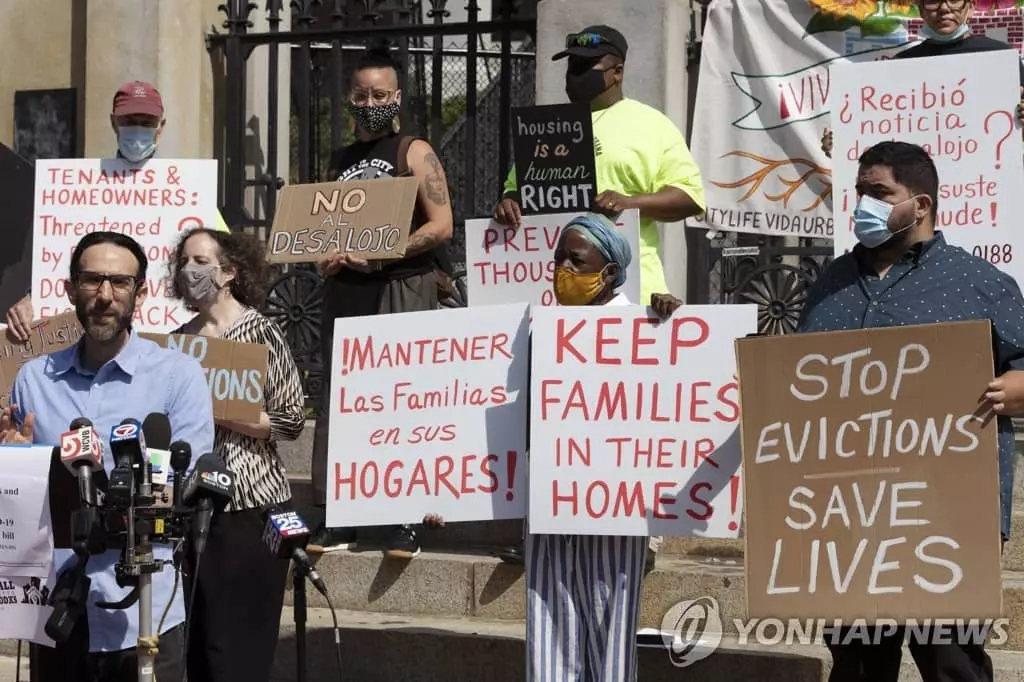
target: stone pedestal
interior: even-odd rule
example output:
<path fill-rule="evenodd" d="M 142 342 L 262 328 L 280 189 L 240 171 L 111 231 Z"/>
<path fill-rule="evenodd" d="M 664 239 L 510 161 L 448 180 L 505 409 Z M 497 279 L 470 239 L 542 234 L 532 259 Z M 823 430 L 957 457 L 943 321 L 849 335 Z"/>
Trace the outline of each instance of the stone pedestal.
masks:
<path fill-rule="evenodd" d="M 689 1 L 685 0 L 640 0 L 629 2 L 618 0 L 546 0 L 538 3 L 537 104 L 564 103 L 564 62 L 551 62 L 551 56 L 564 48 L 565 35 L 594 24 L 609 25 L 622 32 L 629 45 L 626 64 L 624 90 L 626 95 L 661 110 L 684 132 L 687 128 L 686 43 L 690 19 Z M 685 300 L 686 243 L 683 223 L 662 225 L 662 256 L 667 282 L 672 293 Z"/>

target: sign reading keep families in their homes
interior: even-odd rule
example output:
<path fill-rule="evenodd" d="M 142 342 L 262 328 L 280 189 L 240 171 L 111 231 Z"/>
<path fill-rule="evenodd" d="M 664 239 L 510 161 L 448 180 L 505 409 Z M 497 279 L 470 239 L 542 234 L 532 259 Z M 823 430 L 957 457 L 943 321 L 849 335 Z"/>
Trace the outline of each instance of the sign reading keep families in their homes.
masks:
<path fill-rule="evenodd" d="M 148 295 L 145 303 L 136 310 L 134 324 L 141 330 L 166 334 L 192 317 L 182 305 L 168 296 L 169 270 L 174 248 L 182 232 L 195 227 L 214 225 L 216 220 L 217 166 L 215 160 L 181 160 L 151 159 L 143 165 L 131 164 L 122 159 L 41 159 L 36 162 L 35 219 L 33 238 L 32 297 L 36 319 L 52 317 L 73 309 L 65 291 L 72 251 L 81 238 L 90 232 L 109 231 L 122 233 L 135 239 L 143 248 L 149 261 L 147 275 Z"/>
<path fill-rule="evenodd" d="M 244 422 L 258 422 L 264 407 L 264 395 L 269 349 L 263 344 L 237 342 L 206 336 L 175 334 L 168 335 L 140 334 L 145 338 L 153 341 L 166 348 L 179 351 L 196 359 L 202 366 L 213 398 L 214 418 Z"/>
<path fill-rule="evenodd" d="M 569 103 L 553 105 L 512 108 L 512 130 L 516 177 L 521 209 L 524 215 L 546 214 L 589 210 L 596 192 L 597 185 L 591 109 L 588 104 Z"/>
<path fill-rule="evenodd" d="M 439 513 L 448 521 L 522 518 L 526 509 L 526 454 L 529 329 L 529 308 L 525 303 L 470 310 L 466 308 L 350 318 L 335 328 L 331 382 L 327 523 L 353 526 L 418 522 L 428 513 Z"/>
<path fill-rule="evenodd" d="M 745 477 L 747 605 L 749 617 L 868 619 L 945 618 L 992 618 L 1000 616 L 1001 596 L 997 422 L 979 401 L 994 372 L 990 326 L 986 320 L 943 324 L 738 340 L 736 344 L 741 392 L 743 456 Z"/>
<path fill-rule="evenodd" d="M 418 191 L 418 179 L 410 177 L 334 182 L 285 186 L 281 191 L 272 229 L 267 245 L 268 261 L 272 263 L 298 263 L 319 261 L 332 253 L 342 253 L 366 260 L 402 258 L 405 253 Z"/>
<path fill-rule="evenodd" d="M 69 312 L 48 319 L 32 327 L 29 339 L 23 343 L 15 343 L 10 341 L 5 334 L 0 337 L 0 409 L 9 407 L 10 393 L 20 367 L 33 358 L 59 351 L 76 343 L 81 336 L 82 329 L 74 312 Z"/>
<path fill-rule="evenodd" d="M 936 228 L 943 231 L 948 240 L 1024 282 L 1024 240 L 1020 239 L 1017 218 L 1024 209 L 1024 161 L 1020 128 L 1016 121 L 1016 109 L 1020 100 L 1019 55 L 1011 50 L 960 55 L 952 61 L 938 57 L 865 64 L 838 64 L 832 68 L 831 108 L 834 131 L 833 163 L 835 183 L 833 202 L 836 218 L 835 250 L 839 255 L 856 244 L 853 228 L 859 156 L 874 143 L 893 139 L 921 145 L 932 157 L 938 169 L 939 183 Z M 907 215 L 896 210 L 893 218 Z"/>
<path fill-rule="evenodd" d="M 740 409 L 732 346 L 735 339 L 756 332 L 756 305 L 684 306 L 663 322 L 642 306 L 585 306 L 534 309 L 531 357 L 530 496 L 530 532 L 559 534 L 644 535 L 738 537 L 742 513 L 739 428 Z"/>
<path fill-rule="evenodd" d="M 502 225 L 490 219 L 467 220 L 466 239 L 467 282 L 469 305 L 473 306 L 528 302 L 534 305 L 549 306 L 556 305 L 553 289 L 554 267 L 554 252 L 564 225 L 580 212 L 550 215 L 523 216 L 522 224 L 517 228 Z M 639 212 L 634 208 L 619 215 L 617 225 L 628 241 L 633 257 L 627 269 L 626 283 L 619 290 L 631 301 L 640 303 L 641 291 L 639 228 Z"/>

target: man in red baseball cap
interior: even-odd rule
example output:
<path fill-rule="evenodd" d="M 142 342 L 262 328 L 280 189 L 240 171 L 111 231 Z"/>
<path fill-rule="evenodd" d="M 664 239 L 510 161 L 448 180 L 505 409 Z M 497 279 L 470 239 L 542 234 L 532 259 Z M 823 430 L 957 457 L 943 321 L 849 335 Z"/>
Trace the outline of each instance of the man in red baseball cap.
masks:
<path fill-rule="evenodd" d="M 132 163 L 143 163 L 154 156 L 166 122 L 162 98 L 159 92 L 152 84 L 141 81 L 130 81 L 123 84 L 116 92 L 113 99 L 110 121 L 118 142 L 118 156 Z M 9 309 L 5 318 L 8 328 L 8 337 L 16 342 L 24 342 L 29 338 L 33 324 L 33 311 L 30 291 Z M 217 210 L 215 229 L 226 232 L 231 230 Z"/>
<path fill-rule="evenodd" d="M 119 155 L 133 163 L 139 163 L 151 157 L 154 153 L 165 123 L 163 102 L 159 91 L 151 84 L 140 81 L 131 81 L 122 85 L 114 95 L 111 117 L 111 124 L 117 137 Z"/>

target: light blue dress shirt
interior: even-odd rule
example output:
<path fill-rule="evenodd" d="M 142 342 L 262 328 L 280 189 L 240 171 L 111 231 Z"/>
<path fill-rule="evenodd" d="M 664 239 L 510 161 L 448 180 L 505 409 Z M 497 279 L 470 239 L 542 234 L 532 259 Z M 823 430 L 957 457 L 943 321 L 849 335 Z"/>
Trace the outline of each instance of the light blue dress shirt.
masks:
<path fill-rule="evenodd" d="M 129 416 L 142 422 L 151 412 L 165 413 L 170 420 L 172 441 L 182 440 L 192 445 L 193 462 L 201 455 L 213 451 L 214 431 L 211 395 L 200 364 L 192 358 L 179 352 L 165 349 L 132 333 L 129 341 L 117 356 L 94 373 L 83 368 L 79 359 L 79 343 L 65 350 L 29 361 L 18 371 L 10 401 L 18 407 L 14 417 L 20 425 L 28 412 L 35 414 L 34 443 L 56 446 L 72 420 L 78 417 L 88 417 L 104 440 L 104 466 L 109 475 L 114 465 L 108 442 L 111 429 Z M 117 602 L 130 592 L 116 584 L 114 566 L 120 557 L 120 551 L 112 550 L 89 558 L 88 569 L 91 585 L 87 612 L 91 652 L 118 651 L 136 647 L 138 633 L 138 604 L 124 610 L 105 610 L 94 605 L 98 601 Z M 167 566 L 153 577 L 153 633 L 169 601 L 173 600 L 161 634 L 185 621 L 182 580 L 174 591 L 174 567 Z M 75 563 L 71 549 L 54 549 L 54 562 L 58 571 Z M 168 560 L 172 557 L 171 546 L 155 545 L 155 558 Z"/>

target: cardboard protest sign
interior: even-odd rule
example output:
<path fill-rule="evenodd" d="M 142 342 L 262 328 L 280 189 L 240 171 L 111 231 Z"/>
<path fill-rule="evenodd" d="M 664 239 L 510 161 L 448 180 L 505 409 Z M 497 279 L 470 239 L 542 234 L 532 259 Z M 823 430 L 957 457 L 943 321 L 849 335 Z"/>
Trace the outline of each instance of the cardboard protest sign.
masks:
<path fill-rule="evenodd" d="M 29 340 L 24 343 L 12 343 L 5 334 L 0 337 L 0 409 L 9 407 L 10 393 L 20 367 L 33 358 L 62 350 L 76 343 L 81 336 L 83 331 L 74 312 L 69 312 L 43 321 L 32 328 Z"/>
<path fill-rule="evenodd" d="M 939 181 L 936 227 L 944 231 L 947 240 L 1003 269 L 1019 281 L 1024 281 L 1024 248 L 1015 219 L 1024 209 L 1024 151 L 1015 113 L 1019 100 L 1019 55 L 1011 51 L 966 54 L 952 62 L 938 57 L 859 64 L 837 64 L 832 68 L 831 103 L 834 138 L 833 158 L 835 183 L 834 204 L 836 217 L 835 248 L 838 255 L 854 246 L 853 214 L 857 201 L 855 188 L 860 154 L 879 141 L 895 139 L 923 146 L 937 165 Z M 910 220 L 909 214 L 896 210 L 892 218 Z"/>
<path fill-rule="evenodd" d="M 549 214 L 555 212 L 588 211 L 596 193 L 597 178 L 595 163 L 592 115 L 589 104 L 569 103 L 565 104 L 512 108 L 513 149 L 521 209 L 524 215 Z"/>
<path fill-rule="evenodd" d="M 529 330 L 528 305 L 520 304 L 473 310 L 465 308 L 349 318 L 335 329 L 332 364 L 327 489 L 327 524 L 351 526 L 420 522 L 426 513 L 439 513 L 448 521 L 523 518 L 526 508 L 526 451 Z"/>
<path fill-rule="evenodd" d="M 202 365 L 211 391 L 215 418 L 252 423 L 257 422 L 264 407 L 264 394 L 269 350 L 267 346 L 262 344 L 236 342 L 212 337 L 180 334 L 167 335 L 142 333 L 141 336 L 157 343 L 163 347 L 181 352 L 193 357 Z"/>
<path fill-rule="evenodd" d="M 401 258 L 405 253 L 418 191 L 418 180 L 410 177 L 334 182 L 285 186 L 281 191 L 267 248 L 268 261 L 272 263 L 297 263 L 318 261 L 333 253 L 343 253 L 367 260 L 375 260 Z"/>
<path fill-rule="evenodd" d="M 125 234 L 140 242 L 149 260 L 147 279 L 148 295 L 145 303 L 135 311 L 134 325 L 143 331 L 162 333 L 176 329 L 191 316 L 180 303 L 168 296 L 168 269 L 176 243 L 183 231 L 200 226 L 214 226 L 217 213 L 217 162 L 213 160 L 182 160 L 152 159 L 140 166 L 121 159 L 41 159 L 36 162 L 35 221 L 33 238 L 32 299 L 36 317 L 43 318 L 55 316 L 72 309 L 65 291 L 72 251 L 81 238 L 90 232 L 109 231 Z"/>
<path fill-rule="evenodd" d="M 737 537 L 742 516 L 741 497 L 738 393 L 731 345 L 736 338 L 756 331 L 756 305 L 682 306 L 665 322 L 641 306 L 580 306 L 535 309 L 532 325 L 530 455 L 530 529 L 533 533 Z"/>
<path fill-rule="evenodd" d="M 524 302 L 542 306 L 556 306 L 553 289 L 554 252 L 564 224 L 581 213 L 566 213 L 540 216 L 524 216 L 521 225 L 518 229 L 501 225 L 490 219 L 468 220 L 466 226 L 466 252 L 469 306 L 491 305 Z M 626 237 L 632 251 L 632 260 L 627 269 L 626 283 L 619 290 L 632 302 L 641 304 L 639 213 L 635 208 L 620 214 L 617 225 Z"/>
<path fill-rule="evenodd" d="M 737 340 L 746 500 L 746 559 L 748 616 L 760 617 L 888 620 L 999 617 L 1001 608 L 1000 525 L 996 420 L 977 420 L 987 407 L 978 402 L 993 374 L 992 344 L 988 320 L 942 324 Z"/>

